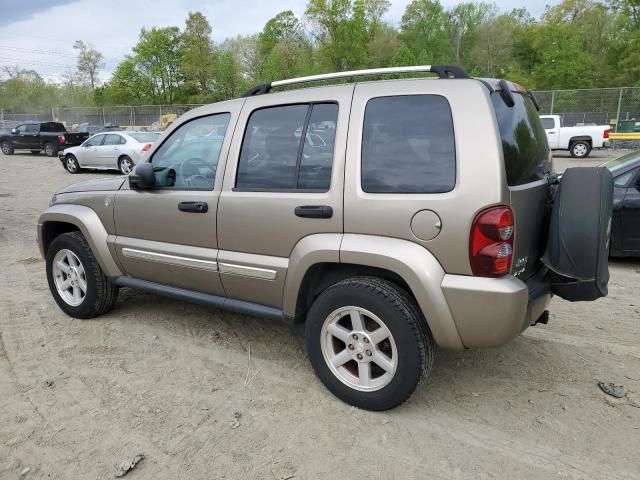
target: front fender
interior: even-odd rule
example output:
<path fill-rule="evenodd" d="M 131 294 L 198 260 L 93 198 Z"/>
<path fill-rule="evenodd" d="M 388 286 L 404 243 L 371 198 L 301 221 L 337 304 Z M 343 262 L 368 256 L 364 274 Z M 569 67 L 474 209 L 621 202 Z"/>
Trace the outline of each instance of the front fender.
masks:
<path fill-rule="evenodd" d="M 109 250 L 107 240 L 109 235 L 103 225 L 95 211 L 88 207 L 80 205 L 64 204 L 51 206 L 39 217 L 37 231 L 38 229 L 38 242 L 43 256 L 47 255 L 44 235 L 47 223 L 55 222 L 71 224 L 78 228 L 84 236 L 104 273 L 108 276 L 120 276 L 123 274 L 121 270 L 114 260 Z"/>

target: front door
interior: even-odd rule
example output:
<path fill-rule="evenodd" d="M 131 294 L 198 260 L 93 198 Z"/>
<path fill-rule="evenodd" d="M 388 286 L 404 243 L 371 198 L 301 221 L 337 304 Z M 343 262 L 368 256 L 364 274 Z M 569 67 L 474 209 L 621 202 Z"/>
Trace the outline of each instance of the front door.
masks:
<path fill-rule="evenodd" d="M 638 254 L 640 251 L 640 172 L 636 172 L 635 179 L 631 181 L 626 191 L 623 203 L 621 214 L 622 248 L 625 252 Z"/>
<path fill-rule="evenodd" d="M 343 233 L 343 175 L 349 113 L 353 86 L 337 86 L 319 90 L 290 91 L 282 94 L 260 95 L 248 98 L 243 109 L 231 149 L 220 201 L 218 220 L 219 262 L 221 277 L 227 296 L 278 308 L 282 307 L 283 290 L 290 254 L 298 242 L 306 236 L 323 233 Z"/>
<path fill-rule="evenodd" d="M 560 127 L 557 123 L 556 119 L 552 117 L 546 117 L 541 119 L 546 133 L 549 146 L 552 149 L 558 148 L 559 144 Z"/>
<path fill-rule="evenodd" d="M 105 135 L 103 134 L 99 134 L 90 138 L 83 143 L 80 148 L 76 149 L 75 155 L 81 167 L 94 167 L 99 164 L 98 149 L 104 141 Z"/>
<path fill-rule="evenodd" d="M 218 249 L 216 219 L 218 199 L 222 183 L 222 175 L 231 137 L 240 106 L 237 102 L 198 114 L 189 114 L 155 150 L 150 157 L 156 176 L 156 186 L 149 190 L 122 189 L 115 198 L 116 252 L 126 274 L 132 277 L 166 285 L 218 295 L 224 295 L 217 268 Z"/>

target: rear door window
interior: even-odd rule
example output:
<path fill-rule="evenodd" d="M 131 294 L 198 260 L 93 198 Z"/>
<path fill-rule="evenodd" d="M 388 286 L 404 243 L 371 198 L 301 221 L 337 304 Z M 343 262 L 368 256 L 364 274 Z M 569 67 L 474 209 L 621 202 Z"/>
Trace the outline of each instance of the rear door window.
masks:
<path fill-rule="evenodd" d="M 500 133 L 508 185 L 516 186 L 544 179 L 546 174 L 551 171 L 550 153 L 544 128 L 533 103 L 529 98 L 522 94 L 513 92 L 514 106 L 509 107 L 499 92 L 494 92 L 491 96 Z"/>
<path fill-rule="evenodd" d="M 555 126 L 555 120 L 552 118 L 542 118 L 542 123 L 545 130 L 549 130 L 554 128 Z"/>
<path fill-rule="evenodd" d="M 451 191 L 455 184 L 456 166 L 454 129 L 451 110 L 448 102 L 444 97 L 436 95 L 409 95 L 373 98 L 366 104 L 362 143 L 362 173 L 361 184 L 363 192 L 378 193 L 441 193 Z"/>
<path fill-rule="evenodd" d="M 122 137 L 119 135 L 112 134 L 108 134 L 105 139 L 103 145 L 118 145 L 122 143 L 121 141 Z"/>

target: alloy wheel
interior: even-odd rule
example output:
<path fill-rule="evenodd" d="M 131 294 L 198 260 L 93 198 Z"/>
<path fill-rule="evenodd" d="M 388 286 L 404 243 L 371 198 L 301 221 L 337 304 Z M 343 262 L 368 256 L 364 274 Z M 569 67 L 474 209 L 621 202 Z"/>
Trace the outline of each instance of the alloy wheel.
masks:
<path fill-rule="evenodd" d="M 323 325 L 321 332 L 321 348 L 324 359 L 331 372 L 343 383 L 351 388 L 361 391 L 376 391 L 388 385 L 394 377 L 397 367 L 398 354 L 395 342 L 389 329 L 379 317 L 366 309 L 354 306 L 346 306 L 333 311 L 327 318 Z"/>
<path fill-rule="evenodd" d="M 58 295 L 70 306 L 77 306 L 81 304 L 86 296 L 87 292 L 87 281 L 84 266 L 78 257 L 73 251 L 66 249 L 62 249 L 56 253 L 53 261 L 52 268 L 53 278 Z"/>

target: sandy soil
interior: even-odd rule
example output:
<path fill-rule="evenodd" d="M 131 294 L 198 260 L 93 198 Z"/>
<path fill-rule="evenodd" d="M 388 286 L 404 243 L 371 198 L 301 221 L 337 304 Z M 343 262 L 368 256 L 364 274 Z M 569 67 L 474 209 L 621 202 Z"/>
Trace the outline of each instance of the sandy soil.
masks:
<path fill-rule="evenodd" d="M 51 298 L 35 242 L 36 218 L 47 206 L 53 191 L 67 184 L 105 173 L 66 174 L 56 159 L 22 154 L 0 158 L 0 479 L 112 479 L 120 463 L 140 453 L 146 456 L 127 477 L 134 479 L 184 478 L 327 479 L 341 478 L 518 479 L 640 479 L 640 260 L 612 261 L 610 296 L 595 303 L 573 304 L 554 299 L 550 325 L 533 327 L 503 348 L 459 353 L 438 352 L 432 375 L 405 405 L 387 413 L 371 413 L 351 408 L 331 396 L 316 379 L 306 359 L 301 334 L 275 322 L 212 310 L 145 294 L 123 291 L 112 313 L 90 321 L 73 320 L 62 313 Z M 597 381 L 616 382 L 627 387 L 628 395 L 618 401 L 600 392 Z M 589 164 L 600 163 L 612 154 L 599 152 Z M 562 157 L 559 170 L 571 162 Z"/>

